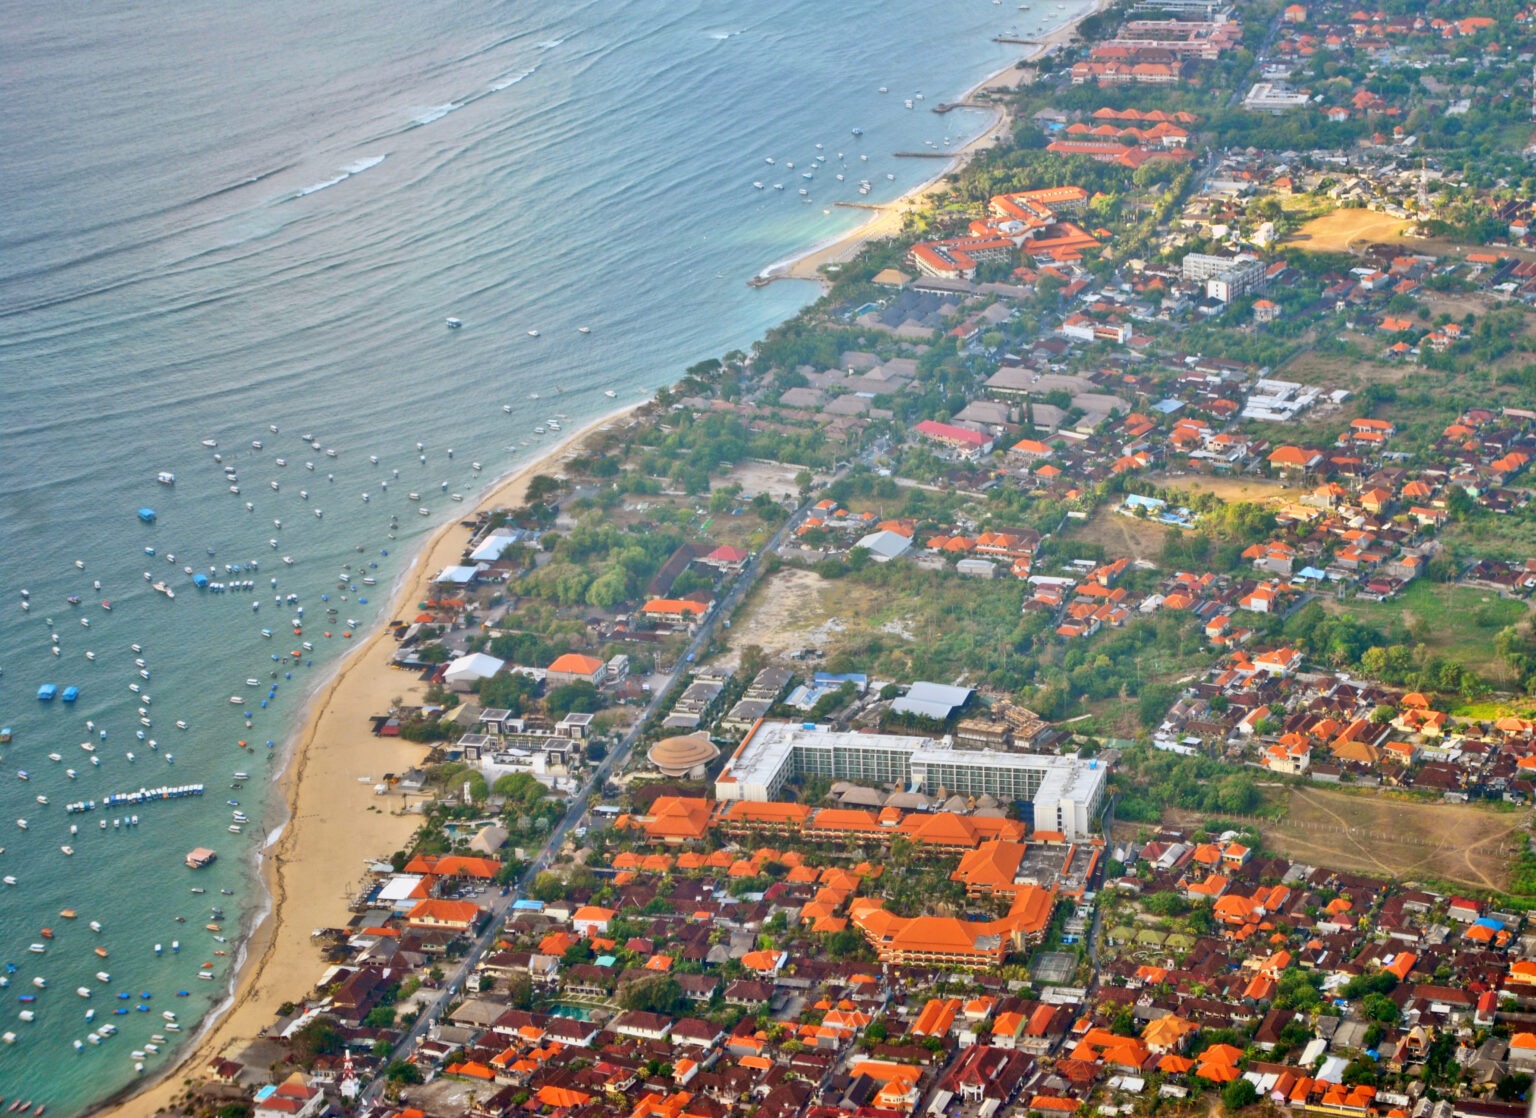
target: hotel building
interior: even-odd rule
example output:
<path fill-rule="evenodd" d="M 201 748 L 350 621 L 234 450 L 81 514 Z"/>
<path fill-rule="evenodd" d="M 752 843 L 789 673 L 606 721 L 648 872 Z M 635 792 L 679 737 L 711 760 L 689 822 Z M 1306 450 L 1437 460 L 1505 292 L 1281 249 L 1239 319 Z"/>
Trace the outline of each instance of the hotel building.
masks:
<path fill-rule="evenodd" d="M 992 796 L 1001 801 L 1024 801 L 1033 804 L 1032 827 L 1038 831 L 1056 831 L 1071 840 L 1090 836 L 1104 801 L 1107 770 L 1096 762 L 1067 757 L 953 748 L 949 739 L 834 731 L 814 725 L 764 721 L 757 723 L 732 756 L 715 783 L 715 799 L 763 802 L 779 799 L 790 780 L 802 774 L 869 785 L 885 785 L 931 795 Z"/>

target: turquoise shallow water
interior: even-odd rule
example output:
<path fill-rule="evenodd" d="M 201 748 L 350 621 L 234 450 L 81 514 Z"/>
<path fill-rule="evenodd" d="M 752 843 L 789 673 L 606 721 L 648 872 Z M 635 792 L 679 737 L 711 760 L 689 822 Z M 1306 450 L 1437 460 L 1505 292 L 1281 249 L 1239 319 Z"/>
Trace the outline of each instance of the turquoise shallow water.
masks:
<path fill-rule="evenodd" d="M 893 159 L 892 151 L 957 146 L 986 123 L 980 114 L 927 112 L 1017 56 L 989 36 L 1068 18 L 1073 8 L 962 1 L 941 12 L 911 0 L 756 5 L 556 2 L 380 8 L 362 4 L 138 4 L 0 2 L 0 150 L 0 710 L 16 739 L 0 749 L 0 876 L 0 961 L 16 965 L 0 995 L 0 1096 L 47 1101 L 53 1114 L 74 1114 L 133 1079 L 133 1058 L 173 1008 L 187 1037 L 227 990 L 239 935 L 264 904 L 253 869 L 274 822 L 265 815 L 271 782 L 305 698 L 343 652 L 342 629 L 371 627 L 420 538 L 541 447 L 533 428 L 559 413 L 569 428 L 672 380 L 690 363 L 749 343 L 816 294 L 808 285 L 744 286 L 758 269 L 858 224 L 856 182 L 871 179 L 870 202 L 890 198 L 935 171 L 933 161 Z M 62 805 L 148 785 L 205 783 L 205 797 L 69 816 Z M 255 590 L 199 592 L 186 566 Z M 194 875 L 181 860 L 195 844 L 218 849 L 218 863 Z M 34 698 L 45 682 L 82 688 L 73 706 Z M 121 1033 L 76 1054 L 72 1043 L 110 1019 Z M 222 905 L 223 945 L 203 926 Z M 144 1060 L 149 1075 L 173 1052 L 170 1043 Z M 236 835 L 226 830 L 236 809 L 255 821 Z M 288 635 L 301 606 L 305 636 Z"/>

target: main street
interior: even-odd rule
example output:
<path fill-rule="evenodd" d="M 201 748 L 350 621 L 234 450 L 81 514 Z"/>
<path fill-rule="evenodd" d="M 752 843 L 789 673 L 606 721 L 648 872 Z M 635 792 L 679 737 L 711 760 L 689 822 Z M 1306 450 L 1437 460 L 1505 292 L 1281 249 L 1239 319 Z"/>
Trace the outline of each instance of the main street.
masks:
<path fill-rule="evenodd" d="M 688 671 L 691 664 L 708 649 L 720 624 L 737 608 L 761 576 L 765 556 L 775 553 L 792 530 L 803 520 L 810 506 L 808 502 L 793 511 L 769 541 L 751 557 L 741 576 L 699 627 L 670 674 L 666 675 L 629 731 L 591 771 L 516 886 L 493 897 L 484 926 L 462 958 L 444 978 L 439 990 L 395 1045 L 385 1065 L 409 1055 L 458 996 L 466 980 L 495 941 L 513 904 L 561 849 L 569 832 L 586 816 L 595 793 L 600 795 L 610 774 L 621 770 L 644 730 L 663 709 L 679 679 Z M 383 1075 L 376 1075 L 362 1090 L 358 1099 L 359 1110 L 378 1100 L 386 1085 Z M 833 477 L 841 476 L 847 465 Z"/>

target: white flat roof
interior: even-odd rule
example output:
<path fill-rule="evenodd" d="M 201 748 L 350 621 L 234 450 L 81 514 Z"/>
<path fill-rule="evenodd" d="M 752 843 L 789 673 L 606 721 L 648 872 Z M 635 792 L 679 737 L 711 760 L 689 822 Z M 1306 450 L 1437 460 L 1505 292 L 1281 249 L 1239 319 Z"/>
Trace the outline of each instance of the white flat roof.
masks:
<path fill-rule="evenodd" d="M 783 769 L 793 749 L 800 747 L 822 749 L 876 749 L 909 754 L 909 765 L 945 764 L 1002 770 L 1031 769 L 1045 773 L 1038 798 L 1089 802 L 1107 775 L 1107 766 L 1073 757 L 955 748 L 934 739 L 919 736 L 873 734 L 855 731 L 839 732 L 787 722 L 761 722 L 739 747 L 721 776 L 730 775 L 742 784 L 769 785 Z"/>

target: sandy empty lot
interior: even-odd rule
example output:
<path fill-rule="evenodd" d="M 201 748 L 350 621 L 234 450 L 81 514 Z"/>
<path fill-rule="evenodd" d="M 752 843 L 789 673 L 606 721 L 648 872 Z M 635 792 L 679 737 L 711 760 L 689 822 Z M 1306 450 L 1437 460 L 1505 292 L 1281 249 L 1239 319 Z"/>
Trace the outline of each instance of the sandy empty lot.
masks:
<path fill-rule="evenodd" d="M 1128 557 L 1157 563 L 1167 538 L 1168 526 L 1122 515 L 1105 506 L 1098 509 L 1087 521 L 1071 521 L 1063 534 L 1068 539 L 1099 544 L 1104 547 L 1108 558 Z M 1190 479 L 1177 479 L 1182 482 Z"/>
<path fill-rule="evenodd" d="M 741 649 L 749 645 L 759 645 L 770 657 L 779 658 L 804 648 L 826 649 L 844 626 L 832 613 L 831 592 L 833 584 L 814 572 L 786 567 L 772 575 L 755 590 L 750 605 L 734 621 L 729 636 L 729 649 L 718 662 L 733 669 L 739 662 Z"/>
<path fill-rule="evenodd" d="M 1410 227 L 1411 222 L 1363 209 L 1341 209 L 1306 223 L 1283 243 L 1304 249 L 1328 252 L 1345 252 L 1376 242 L 1392 243 L 1401 239 L 1402 232 Z"/>
<path fill-rule="evenodd" d="M 1264 843 L 1276 852 L 1302 863 L 1404 880 L 1437 879 L 1480 889 L 1501 890 L 1508 886 L 1507 866 L 1511 848 L 1524 843 L 1523 813 L 1503 812 L 1477 806 L 1421 802 L 1369 792 L 1353 793 L 1318 786 L 1290 790 L 1282 823 L 1263 826 Z"/>

